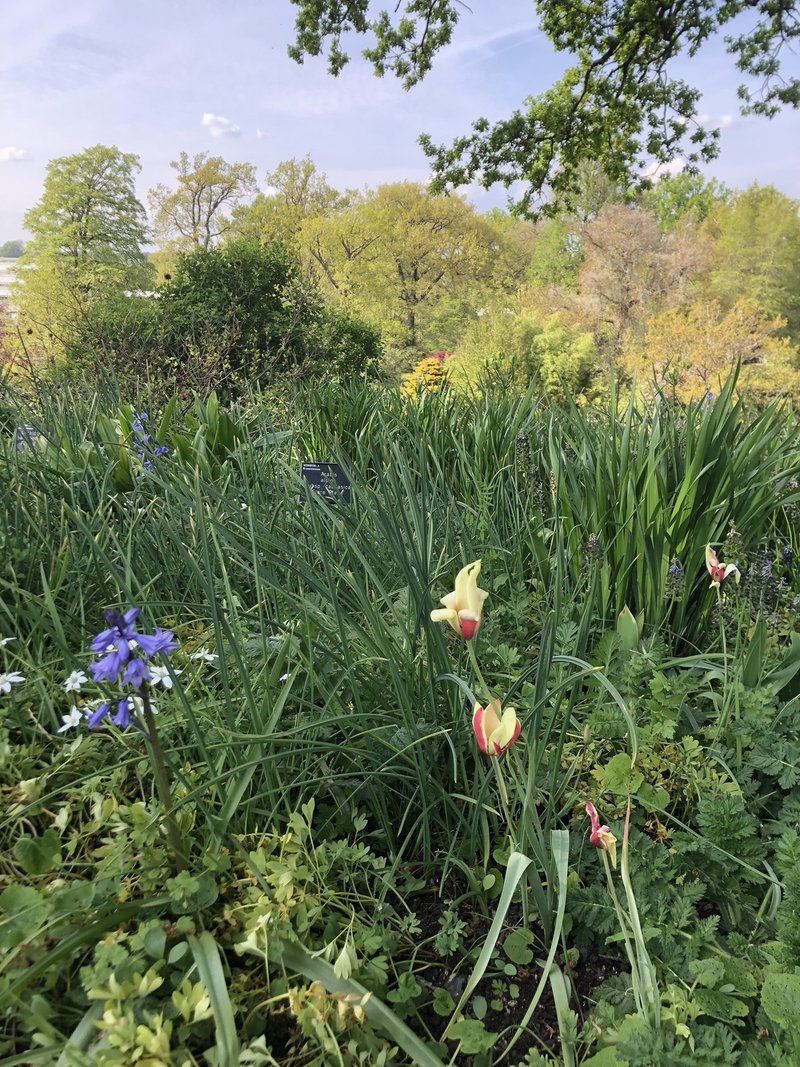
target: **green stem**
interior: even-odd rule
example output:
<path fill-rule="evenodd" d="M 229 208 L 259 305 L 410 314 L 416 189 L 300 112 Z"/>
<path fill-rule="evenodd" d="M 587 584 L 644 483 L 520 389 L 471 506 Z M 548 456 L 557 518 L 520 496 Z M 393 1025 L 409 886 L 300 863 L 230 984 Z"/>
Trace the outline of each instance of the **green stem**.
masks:
<path fill-rule="evenodd" d="M 166 766 L 163 753 L 158 736 L 148 689 L 146 685 L 140 689 L 142 700 L 144 717 L 150 748 L 157 789 L 164 813 L 168 839 L 174 855 L 175 867 L 178 874 L 186 869 L 185 848 L 172 810 L 173 806 Z"/>
<path fill-rule="evenodd" d="M 638 1012 L 643 1019 L 648 1020 L 648 1015 L 642 993 L 642 984 L 635 951 L 631 939 L 631 925 L 622 907 L 614 885 L 613 878 L 606 850 L 601 849 L 601 856 L 605 871 L 608 888 L 617 917 L 631 969 L 632 989 Z"/>
<path fill-rule="evenodd" d="M 630 876 L 629 861 L 629 840 L 631 800 L 629 795 L 627 804 L 620 865 L 620 873 L 625 890 L 627 901 L 627 914 L 636 950 L 639 980 L 642 985 L 641 994 L 645 999 L 649 1009 L 646 1016 L 647 1022 L 657 1030 L 660 1028 L 660 996 L 655 969 L 650 958 L 642 929 L 635 896 Z"/>
<path fill-rule="evenodd" d="M 474 649 L 474 641 L 472 640 L 466 642 L 469 657 L 472 668 L 476 678 L 486 697 L 489 702 L 493 699 L 491 691 L 484 679 L 478 664 Z"/>
<path fill-rule="evenodd" d="M 493 765 L 502 807 L 506 821 L 511 842 L 512 848 L 516 848 L 516 840 L 515 827 L 511 817 L 508 794 L 500 762 L 501 756 L 492 758 Z"/>
<path fill-rule="evenodd" d="M 714 742 L 718 744 L 721 734 L 727 729 L 730 719 L 730 694 L 729 668 L 724 615 L 722 609 L 721 590 L 718 586 L 716 590 L 719 609 L 723 663 L 723 708 L 716 732 Z M 738 680 L 734 678 L 733 685 L 734 718 L 739 719 L 739 705 Z M 737 763 L 740 768 L 742 763 L 742 753 L 741 738 L 737 737 L 736 741 Z"/>

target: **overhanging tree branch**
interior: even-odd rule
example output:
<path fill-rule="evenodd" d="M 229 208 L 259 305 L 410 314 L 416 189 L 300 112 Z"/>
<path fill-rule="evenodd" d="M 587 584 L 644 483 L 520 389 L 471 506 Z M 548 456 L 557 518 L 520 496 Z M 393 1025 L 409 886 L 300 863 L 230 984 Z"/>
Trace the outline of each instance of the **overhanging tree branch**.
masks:
<path fill-rule="evenodd" d="M 700 91 L 669 74 L 670 63 L 680 55 L 695 56 L 703 45 L 740 16 L 752 15 L 755 21 L 746 31 L 724 40 L 739 72 L 760 82 L 756 89 L 744 84 L 739 90 L 743 112 L 771 117 L 784 106 L 800 107 L 800 78 L 786 75 L 780 62 L 800 36 L 800 5 L 797 0 L 622 0 L 589 4 L 582 0 L 536 0 L 540 26 L 558 51 L 571 53 L 576 61 L 556 84 L 498 123 L 478 118 L 469 134 L 448 145 L 435 145 L 427 134 L 419 140 L 434 169 L 433 191 L 443 192 L 476 181 L 483 186 L 525 184 L 516 205 L 520 213 L 551 212 L 576 194 L 580 164 L 590 159 L 598 163 L 614 183 L 641 184 L 647 162 L 666 163 L 680 155 L 691 173 L 718 154 L 720 130 L 703 128 L 696 119 Z M 399 0 L 393 12 L 374 10 L 370 0 L 291 0 L 298 9 L 295 41 L 288 53 L 300 63 L 306 55 L 320 55 L 328 43 L 328 71 L 337 75 L 349 58 L 341 43 L 347 33 L 371 37 L 371 45 L 363 51 L 378 76 L 393 72 L 408 89 L 428 73 L 436 53 L 449 43 L 463 7 L 457 0 Z"/>

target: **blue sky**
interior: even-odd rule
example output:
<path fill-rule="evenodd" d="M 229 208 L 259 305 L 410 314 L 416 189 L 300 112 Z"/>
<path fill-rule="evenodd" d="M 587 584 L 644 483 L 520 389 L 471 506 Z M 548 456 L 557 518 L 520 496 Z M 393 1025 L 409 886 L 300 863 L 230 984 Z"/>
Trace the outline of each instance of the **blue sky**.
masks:
<path fill-rule="evenodd" d="M 323 59 L 294 64 L 285 53 L 292 38 L 295 10 L 288 0 L 194 0 L 190 3 L 166 3 L 162 0 L 6 0 L 2 7 L 3 47 L 0 56 L 0 241 L 22 236 L 22 214 L 40 198 L 47 160 L 103 142 L 140 156 L 139 196 L 146 203 L 146 189 L 172 178 L 169 164 L 182 149 L 192 154 L 201 151 L 255 164 L 262 187 L 267 173 L 283 160 L 309 155 L 334 186 L 360 188 L 398 179 L 425 180 L 428 166 L 416 140 L 423 129 L 439 143 L 466 132 L 476 117 L 500 118 L 551 84 L 566 64 L 537 29 L 532 0 L 473 0 L 472 11 L 465 7 L 452 42 L 423 83 L 406 93 L 394 78 L 374 79 L 370 67 L 356 56 L 338 79 L 328 77 Z M 736 91 L 739 78 L 720 41 L 674 71 L 704 89 L 701 112 L 723 124 L 721 157 L 706 171 L 734 187 L 769 183 L 800 199 L 800 115 L 792 110 L 771 121 L 738 117 Z M 505 191 L 467 191 L 480 210 L 505 203 Z"/>

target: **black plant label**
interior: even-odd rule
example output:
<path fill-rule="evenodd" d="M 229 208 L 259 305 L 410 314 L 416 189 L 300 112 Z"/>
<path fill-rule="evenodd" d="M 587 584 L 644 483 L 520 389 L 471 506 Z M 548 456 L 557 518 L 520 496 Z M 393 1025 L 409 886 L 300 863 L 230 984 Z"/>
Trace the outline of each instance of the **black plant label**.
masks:
<path fill-rule="evenodd" d="M 307 483 L 312 492 L 316 493 L 328 502 L 339 502 L 347 504 L 351 504 L 351 485 L 342 468 L 336 463 L 307 462 L 301 464 L 301 476 Z"/>
<path fill-rule="evenodd" d="M 32 451 L 37 440 L 41 435 L 40 431 L 29 425 L 22 425 L 15 428 L 14 442 L 14 446 L 17 453 L 25 451 Z"/>

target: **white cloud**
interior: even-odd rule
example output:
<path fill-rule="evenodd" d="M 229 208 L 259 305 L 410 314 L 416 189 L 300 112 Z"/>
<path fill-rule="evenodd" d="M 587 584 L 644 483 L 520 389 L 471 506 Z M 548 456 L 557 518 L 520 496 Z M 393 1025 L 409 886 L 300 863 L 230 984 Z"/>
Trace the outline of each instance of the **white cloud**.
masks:
<path fill-rule="evenodd" d="M 29 155 L 28 150 L 12 146 L 0 147 L 0 162 L 17 161 L 27 159 Z"/>
<path fill-rule="evenodd" d="M 730 114 L 723 114 L 718 116 L 714 116 L 708 113 L 702 113 L 695 116 L 695 120 L 698 125 L 704 127 L 717 127 L 721 129 L 727 129 L 739 122 L 739 116 Z"/>
<path fill-rule="evenodd" d="M 241 128 L 236 124 L 225 117 L 209 112 L 203 114 L 201 122 L 203 126 L 207 128 L 213 137 L 232 136 L 237 136 L 241 134 Z"/>
<path fill-rule="evenodd" d="M 681 157 L 676 157 L 666 162 L 652 162 L 645 170 L 643 176 L 649 178 L 657 177 L 659 178 L 668 175 L 676 175 L 680 173 L 685 169 L 686 165 L 685 161 Z"/>
<path fill-rule="evenodd" d="M 541 37 L 540 33 L 531 20 L 513 25 L 506 28 L 468 36 L 458 39 L 458 35 L 454 34 L 455 39 L 442 53 L 442 58 L 453 59 L 459 59 L 470 53 L 490 53 L 497 50 L 496 46 L 502 46 L 508 44 L 515 46 L 524 45 L 529 46 L 532 39 Z"/>
<path fill-rule="evenodd" d="M 261 129 L 257 127 L 256 132 L 256 136 L 257 140 L 261 140 L 265 136 Z"/>

